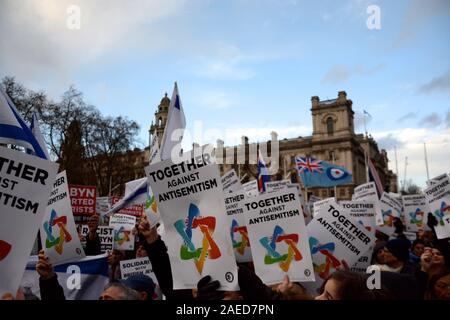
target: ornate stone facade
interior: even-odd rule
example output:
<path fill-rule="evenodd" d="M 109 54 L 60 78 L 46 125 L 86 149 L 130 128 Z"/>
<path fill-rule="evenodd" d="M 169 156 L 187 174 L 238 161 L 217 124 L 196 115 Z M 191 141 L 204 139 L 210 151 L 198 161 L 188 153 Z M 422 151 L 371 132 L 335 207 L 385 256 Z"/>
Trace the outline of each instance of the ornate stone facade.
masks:
<path fill-rule="evenodd" d="M 342 166 L 348 169 L 353 174 L 353 183 L 336 187 L 337 192 L 336 196 L 339 200 L 350 199 L 355 186 L 366 182 L 366 176 L 365 153 L 371 159 L 375 166 L 385 189 L 397 193 L 397 177 L 388 167 L 388 158 L 385 150 L 379 150 L 376 141 L 370 136 L 355 133 L 354 124 L 354 113 L 352 109 L 353 100 L 347 99 L 346 91 L 340 91 L 336 99 L 326 100 L 320 100 L 318 96 L 312 96 L 311 101 L 311 110 L 313 125 L 313 131 L 311 136 L 286 139 L 279 140 L 279 170 L 272 178 L 272 180 L 289 179 L 294 182 L 298 182 L 298 176 L 295 166 L 295 156 L 309 156 Z M 220 169 L 222 174 L 233 168 L 241 178 L 243 183 L 257 178 L 256 158 L 249 157 L 250 149 L 254 155 L 258 147 L 256 143 L 249 143 L 248 137 L 243 137 L 243 143 L 238 146 L 225 147 L 223 153 L 223 160 Z M 168 108 L 170 101 L 166 94 L 155 113 L 155 124 L 153 121 L 149 131 L 151 139 L 157 133 L 160 143 L 167 119 Z M 308 193 L 324 198 L 334 196 L 334 188 L 308 188 Z M 149 151 L 146 147 L 144 159 L 148 160 Z M 269 154 L 271 142 L 267 142 Z M 246 159 L 238 159 L 239 155 L 243 155 Z M 218 141 L 218 146 L 223 142 Z M 276 132 L 271 134 L 276 136 Z"/>

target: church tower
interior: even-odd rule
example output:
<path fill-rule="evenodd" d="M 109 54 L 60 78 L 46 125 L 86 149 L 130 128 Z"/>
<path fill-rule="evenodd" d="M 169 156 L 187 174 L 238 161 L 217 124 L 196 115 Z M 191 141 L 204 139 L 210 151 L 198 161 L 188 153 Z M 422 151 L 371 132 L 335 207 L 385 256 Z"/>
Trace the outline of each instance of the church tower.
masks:
<path fill-rule="evenodd" d="M 352 109 L 352 101 L 348 99 L 345 91 L 339 91 L 337 99 L 325 100 L 320 101 L 319 96 L 313 96 L 311 99 L 312 103 L 313 133 L 313 141 L 319 141 L 337 138 L 343 138 L 355 136 L 354 127 L 354 113 Z"/>
<path fill-rule="evenodd" d="M 164 131 L 167 121 L 168 113 L 168 109 L 170 104 L 170 100 L 167 96 L 166 92 L 165 95 L 162 99 L 155 113 L 155 119 L 154 123 L 152 120 L 151 126 L 149 131 L 150 135 L 150 141 L 149 139 L 150 144 L 153 139 L 154 135 L 157 135 L 158 139 L 158 145 L 161 145 L 161 141 L 163 136 Z"/>

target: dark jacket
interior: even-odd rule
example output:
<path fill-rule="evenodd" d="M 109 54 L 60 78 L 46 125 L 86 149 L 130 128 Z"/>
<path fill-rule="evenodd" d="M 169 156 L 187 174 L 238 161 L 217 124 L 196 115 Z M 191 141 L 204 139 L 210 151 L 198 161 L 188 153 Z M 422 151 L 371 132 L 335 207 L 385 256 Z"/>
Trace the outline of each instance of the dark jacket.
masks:
<path fill-rule="evenodd" d="M 158 281 L 159 286 L 163 294 L 166 296 L 167 300 L 193 300 L 192 291 L 190 290 L 173 290 L 173 285 L 172 272 L 171 268 L 170 261 L 165 244 L 159 236 L 157 240 L 151 244 L 148 244 L 145 240 L 144 246 L 150 261 L 152 265 L 153 271 Z"/>
<path fill-rule="evenodd" d="M 45 280 L 40 277 L 39 279 L 39 283 L 41 298 L 41 300 L 65 300 L 65 297 L 63 289 L 59 283 L 57 277 L 56 273 L 52 278 Z"/>

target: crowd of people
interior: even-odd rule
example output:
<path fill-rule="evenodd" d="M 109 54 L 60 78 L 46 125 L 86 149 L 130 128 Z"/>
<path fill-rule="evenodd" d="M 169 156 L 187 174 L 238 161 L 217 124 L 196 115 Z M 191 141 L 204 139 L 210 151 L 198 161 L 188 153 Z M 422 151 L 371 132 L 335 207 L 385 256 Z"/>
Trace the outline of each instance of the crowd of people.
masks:
<path fill-rule="evenodd" d="M 369 288 L 367 281 L 370 274 L 354 272 L 346 265 L 330 274 L 316 295 L 307 292 L 301 283 L 291 282 L 286 275 L 281 284 L 270 286 L 265 285 L 255 273 L 252 263 L 238 263 L 238 279 L 240 290 L 236 292 L 220 291 L 220 283 L 207 275 L 198 282 L 196 290 L 173 290 L 172 272 L 166 246 L 157 231 L 157 227 L 151 227 L 145 215 L 136 226 L 137 240 L 134 252 L 114 250 L 108 254 L 109 274 L 109 282 L 99 297 L 100 300 L 149 300 L 160 299 L 160 295 L 156 294 L 158 288 L 166 299 L 179 301 L 246 300 L 268 301 L 273 300 L 402 300 L 450 300 L 450 239 L 438 240 L 433 231 L 418 231 L 416 240 L 411 243 L 403 233 L 404 227 L 400 219 L 395 218 L 396 233 L 390 237 L 378 232 L 371 263 L 379 267 L 381 283 L 381 288 Z M 65 300 L 64 291 L 53 268 L 42 249 L 39 253 L 36 270 L 39 275 L 40 296 L 42 300 Z M 119 264 L 122 260 L 148 256 L 158 283 L 155 283 L 149 276 L 142 274 L 135 275 L 121 280 Z M 97 232 L 99 221 L 98 215 L 93 215 L 89 222 L 89 232 L 86 238 L 85 251 L 87 255 L 97 255 L 101 253 L 100 241 Z M 2 299 L 27 299 L 21 288 L 16 295 L 6 294 Z M 428 223 L 432 230 L 436 222 L 430 214 Z"/>

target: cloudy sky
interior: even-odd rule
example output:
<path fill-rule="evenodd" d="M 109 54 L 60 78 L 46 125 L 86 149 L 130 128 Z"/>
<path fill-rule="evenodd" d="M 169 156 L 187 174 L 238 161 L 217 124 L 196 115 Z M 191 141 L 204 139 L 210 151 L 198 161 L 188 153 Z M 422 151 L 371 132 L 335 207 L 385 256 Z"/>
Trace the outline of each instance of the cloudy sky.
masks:
<path fill-rule="evenodd" d="M 372 116 L 367 121 L 367 129 L 390 154 L 390 168 L 395 171 L 394 146 L 397 146 L 399 170 L 403 179 L 405 158 L 408 157 L 407 176 L 423 187 L 426 178 L 423 143 L 427 142 L 430 176 L 450 171 L 450 0 L 379 1 L 352 0 L 342 1 L 258 0 L 132 0 L 0 0 L 0 76 L 13 76 L 29 88 L 46 90 L 56 100 L 70 85 L 74 85 L 84 93 L 86 100 L 108 115 L 123 115 L 138 121 L 141 127 L 140 147 L 148 143 L 148 129 L 156 107 L 165 92 L 171 93 L 174 81 L 178 82 L 181 98 L 188 122 L 186 141 L 207 142 L 221 136 L 229 144 L 237 143 L 240 136 L 247 134 L 252 142 L 269 139 L 271 130 L 278 131 L 280 138 L 310 135 L 313 131 L 310 110 L 311 96 L 317 95 L 322 99 L 335 98 L 339 90 L 345 90 L 353 103 L 358 132 L 363 132 L 362 115 L 364 109 Z M 378 5 L 381 16 L 381 29 L 370 30 L 367 26 L 369 5 Z M 67 24 L 72 16 L 67 11 L 71 4 L 80 7 L 81 29 L 68 29 Z"/>

